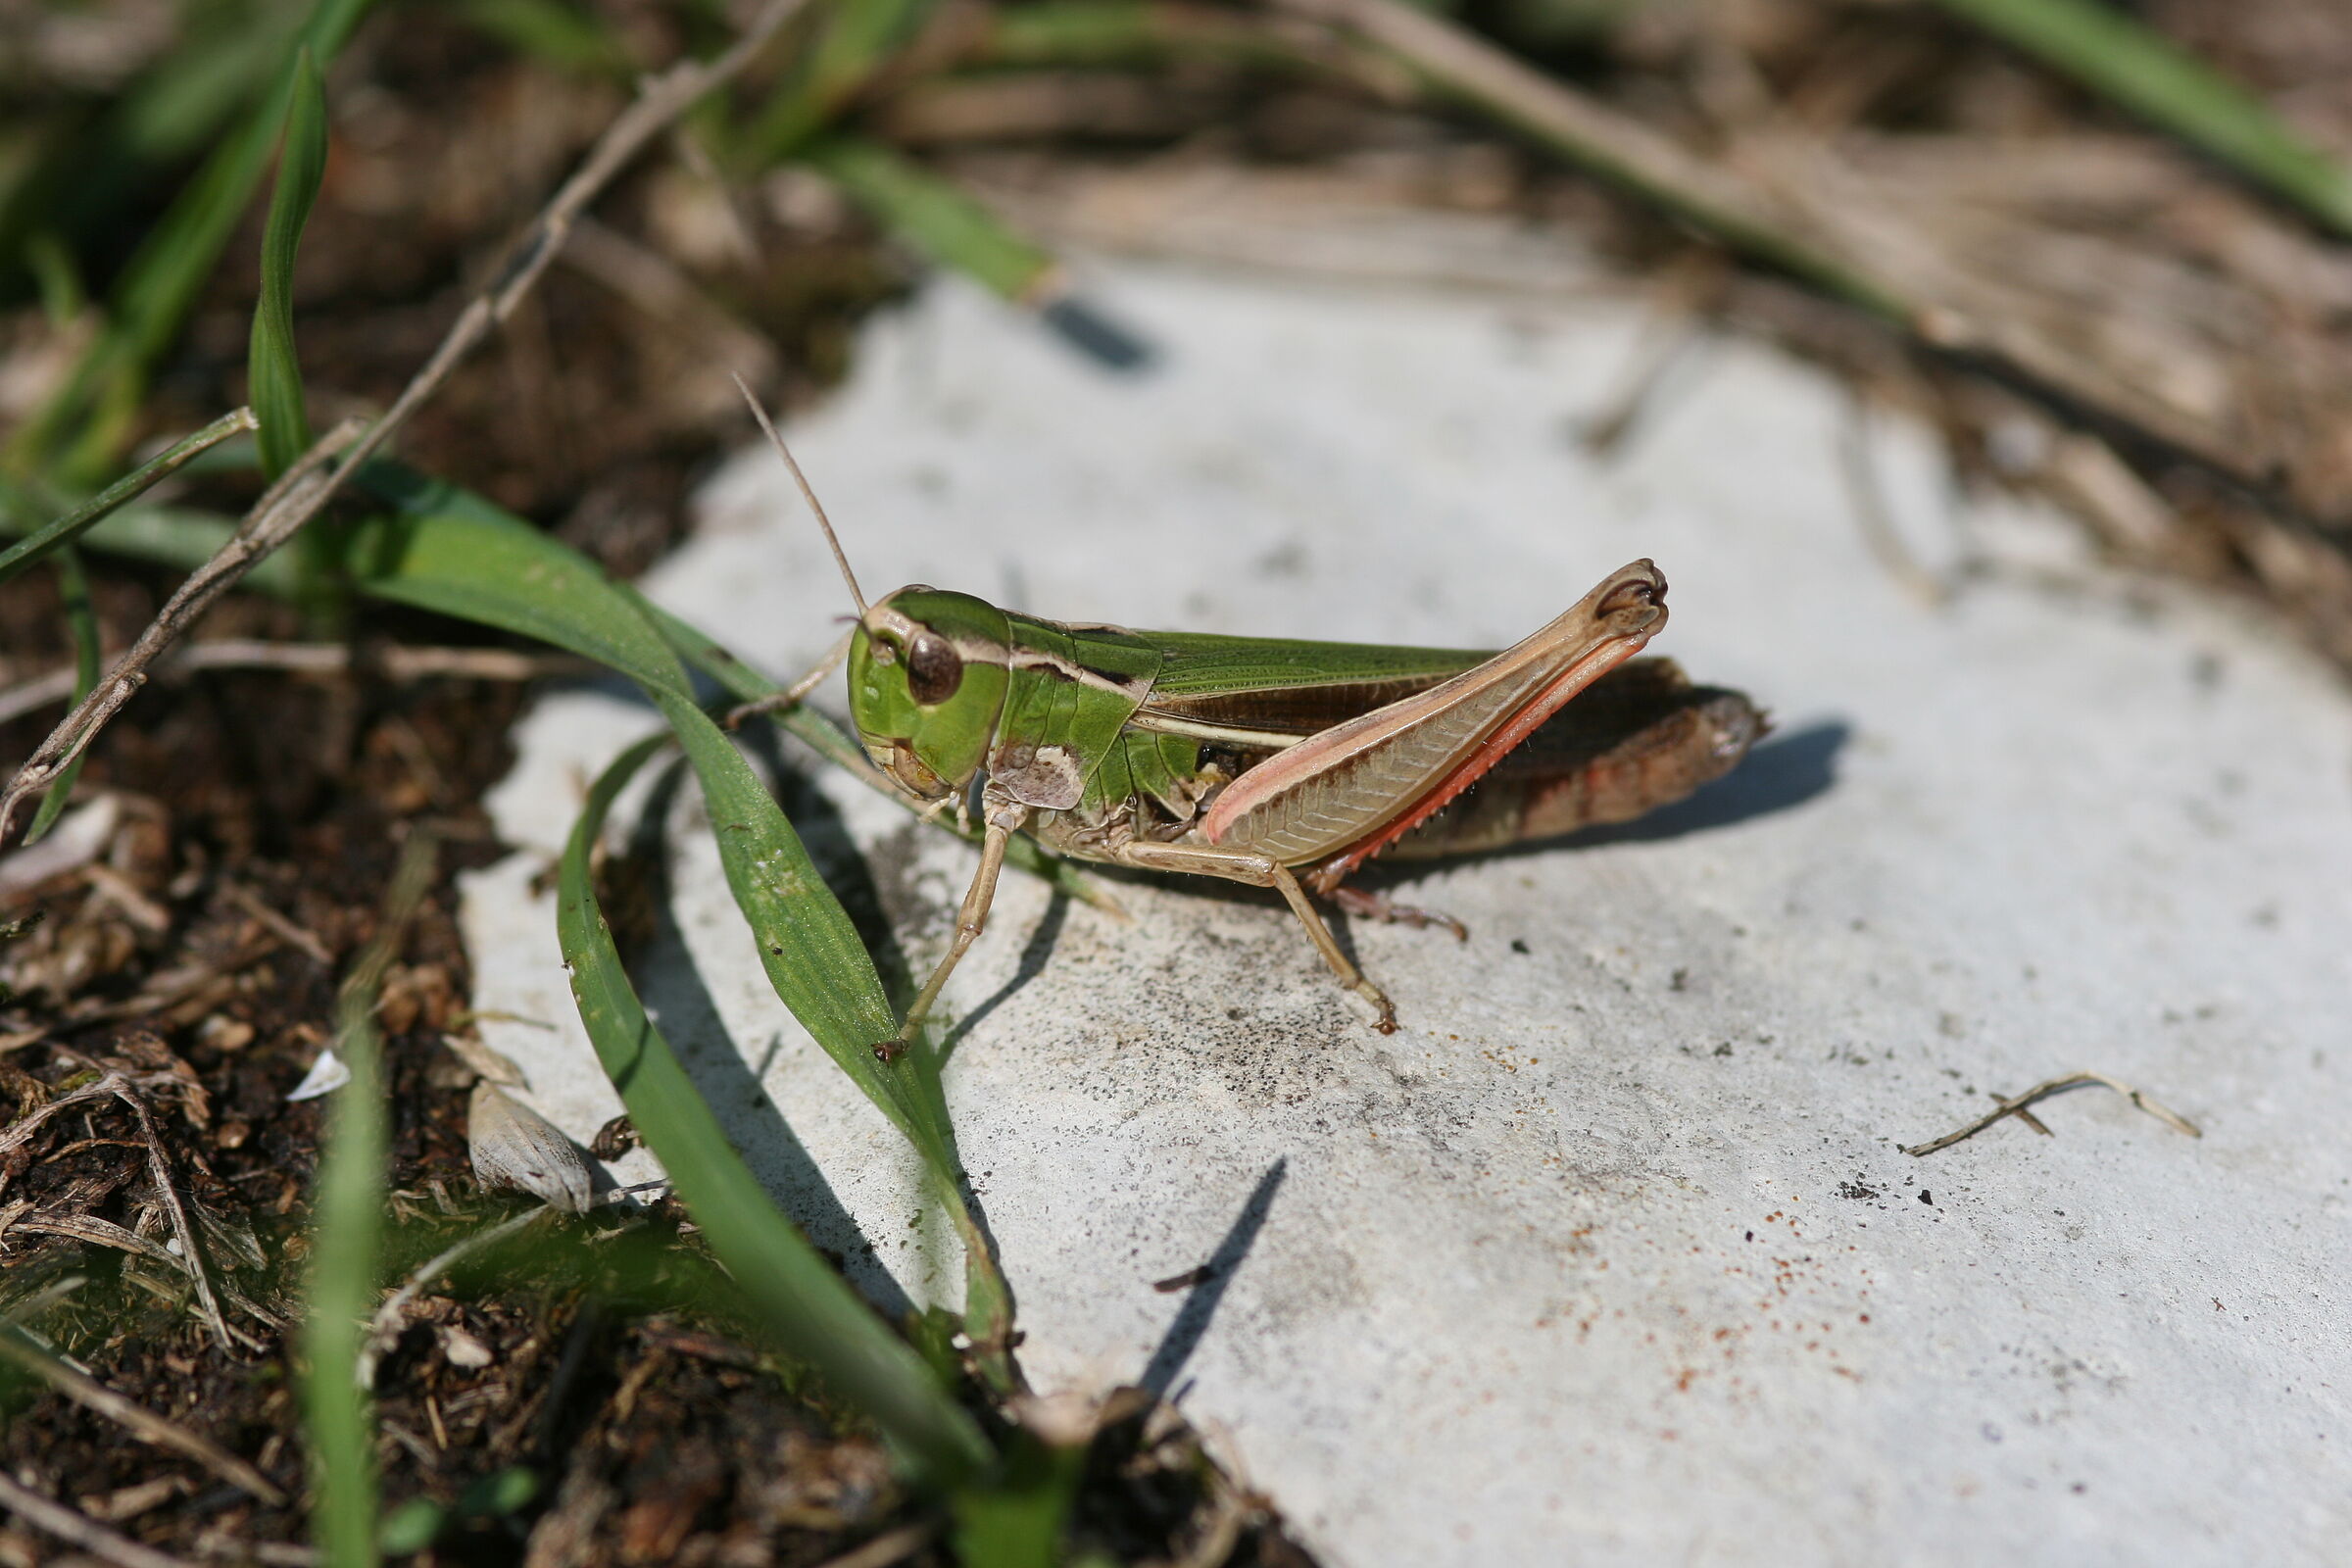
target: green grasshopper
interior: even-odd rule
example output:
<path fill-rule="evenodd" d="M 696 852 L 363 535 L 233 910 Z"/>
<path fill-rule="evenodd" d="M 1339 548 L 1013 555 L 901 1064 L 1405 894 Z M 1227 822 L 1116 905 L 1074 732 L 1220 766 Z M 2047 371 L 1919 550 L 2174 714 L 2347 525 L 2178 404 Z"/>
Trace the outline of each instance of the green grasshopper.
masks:
<path fill-rule="evenodd" d="M 1368 1004 L 1381 1033 L 1395 1030 L 1394 1005 L 1341 950 L 1308 894 L 1327 895 L 1351 914 L 1460 926 L 1342 885 L 1372 857 L 1424 858 L 1490 849 L 1641 815 L 1729 771 L 1768 726 L 1740 693 L 1694 686 L 1670 660 L 1633 658 L 1666 624 L 1665 578 L 1646 559 L 1614 571 L 1553 622 L 1500 653 L 1158 632 L 1041 620 L 964 594 L 913 584 L 868 605 L 812 489 L 756 403 L 753 407 L 819 520 L 858 612 L 854 626 L 817 668 L 761 708 L 799 701 L 846 658 L 853 723 L 866 754 L 900 793 L 926 811 L 967 811 L 976 780 L 983 850 L 949 950 L 911 1004 L 899 1037 L 875 1048 L 888 1060 L 914 1036 L 952 972 L 983 929 L 1011 835 L 1025 831 L 1063 856 L 1111 864 L 1213 877 L 1279 891 L 1341 984 Z"/>

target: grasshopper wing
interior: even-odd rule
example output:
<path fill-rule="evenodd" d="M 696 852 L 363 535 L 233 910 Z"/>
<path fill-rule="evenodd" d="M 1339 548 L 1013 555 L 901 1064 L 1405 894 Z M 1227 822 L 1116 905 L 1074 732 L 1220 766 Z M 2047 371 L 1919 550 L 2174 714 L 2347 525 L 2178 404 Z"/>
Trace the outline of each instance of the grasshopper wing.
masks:
<path fill-rule="evenodd" d="M 1200 821 L 1200 836 L 1211 844 L 1251 850 L 1291 866 L 1342 857 L 1338 876 L 1406 833 L 1478 780 L 1579 692 L 1640 651 L 1666 621 L 1664 577 L 1647 560 L 1614 572 L 1553 623 L 1482 662 L 1290 745 L 1252 767 L 1220 793 Z"/>

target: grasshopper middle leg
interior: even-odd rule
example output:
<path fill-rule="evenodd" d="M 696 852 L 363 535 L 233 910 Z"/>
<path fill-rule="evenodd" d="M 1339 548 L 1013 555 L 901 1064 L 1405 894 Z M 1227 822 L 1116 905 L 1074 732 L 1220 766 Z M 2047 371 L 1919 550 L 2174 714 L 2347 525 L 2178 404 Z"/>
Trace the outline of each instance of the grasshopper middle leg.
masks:
<path fill-rule="evenodd" d="M 1279 890 L 1341 983 L 1370 1004 L 1376 1011 L 1375 1027 L 1384 1034 L 1395 1032 L 1395 1008 L 1385 995 L 1342 953 L 1324 920 L 1291 870 L 1268 857 L 1245 851 L 1204 846 L 1132 841 L 1118 851 L 1115 862 L 1147 869 L 1185 872 Z"/>

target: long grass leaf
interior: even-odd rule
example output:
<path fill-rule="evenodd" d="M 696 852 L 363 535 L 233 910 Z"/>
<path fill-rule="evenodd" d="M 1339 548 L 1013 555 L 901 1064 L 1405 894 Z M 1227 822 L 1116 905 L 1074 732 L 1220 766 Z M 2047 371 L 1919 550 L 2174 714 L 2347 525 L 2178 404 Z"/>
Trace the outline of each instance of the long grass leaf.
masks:
<path fill-rule="evenodd" d="M 886 1067 L 872 1048 L 896 1034 L 896 1019 L 869 954 L 765 785 L 723 730 L 696 702 L 683 666 L 644 600 L 574 552 L 473 499 L 461 512 L 406 511 L 363 535 L 351 554 L 355 584 L 362 592 L 525 634 L 599 662 L 636 680 L 669 722 L 698 775 L 729 886 L 754 934 L 761 962 L 775 994 L 846 1074 L 913 1145 L 966 1250 L 966 1327 L 992 1382 L 1010 1390 L 1011 1295 L 963 1191 L 963 1174 L 931 1051 L 906 1052 Z M 448 489 L 407 474 L 367 483 L 377 496 L 419 508 L 450 499 Z"/>
<path fill-rule="evenodd" d="M 74 702 L 78 703 L 96 687 L 101 671 L 100 633 L 90 597 L 88 581 L 77 551 L 67 545 L 55 553 L 64 612 L 75 651 Z M 44 837 L 69 801 L 78 779 L 84 757 L 76 756 L 48 789 L 23 841 L 28 846 Z"/>
<path fill-rule="evenodd" d="M 629 779 L 665 742 L 658 736 L 629 749 L 597 780 L 568 841 L 559 871 L 559 939 L 583 1022 L 633 1121 L 738 1285 L 764 1310 L 764 1325 L 781 1347 L 816 1370 L 833 1390 L 863 1411 L 933 1482 L 952 1487 L 979 1474 L 991 1457 L 978 1428 L 946 1394 L 916 1352 L 891 1333 L 777 1209 L 734 1151 L 669 1046 L 651 1022 L 625 973 L 594 894 L 590 858 L 613 800 Z"/>
<path fill-rule="evenodd" d="M 627 49 L 593 10 L 551 0 L 459 0 L 449 8 L 460 20 L 522 52 L 563 71 L 624 79 L 637 68 Z"/>
<path fill-rule="evenodd" d="M 240 408 L 177 442 L 80 506 L 32 531 L 0 554 L 0 582 L 4 582 L 50 552 L 74 540 L 161 480 L 172 474 L 202 453 L 235 435 L 258 428 L 252 410 Z M 18 511 L 30 502 L 11 488 L 9 511 Z"/>
<path fill-rule="evenodd" d="M 937 0 L 839 0 L 825 11 L 815 39 L 802 54 L 788 79 L 738 137 L 738 157 L 743 166 L 761 170 L 794 154 L 810 135 L 840 113 L 912 36 L 933 9 Z"/>
<path fill-rule="evenodd" d="M 844 192 L 897 237 L 934 261 L 964 271 L 1001 296 L 1019 303 L 1035 303 L 1056 275 L 1055 260 L 949 181 L 879 143 L 863 138 L 837 134 L 810 143 L 798 156 L 839 185 Z"/>
<path fill-rule="evenodd" d="M 313 437 L 304 403 L 303 385 L 293 327 L 293 274 L 300 239 L 323 177 L 327 146 L 326 112 L 322 87 L 315 61 L 307 47 L 298 54 L 286 110 L 278 169 L 262 244 L 260 292 L 252 323 L 249 351 L 249 398 L 260 422 L 258 442 L 264 475 L 274 480 L 310 447 Z"/>
<path fill-rule="evenodd" d="M 377 1560 L 377 1491 L 372 1413 L 355 1375 L 367 1322 L 375 1304 L 389 1140 L 380 1039 L 373 1017 L 383 978 L 397 956 L 406 925 L 430 884 L 436 849 L 429 835 L 412 837 L 384 901 L 377 933 L 357 959 L 341 987 L 335 1051 L 351 1074 L 330 1107 L 318 1179 L 303 1342 L 308 1370 L 302 1392 L 318 1491 L 312 1535 L 326 1568 L 370 1568 Z"/>
<path fill-rule="evenodd" d="M 2250 181 L 2267 187 L 2341 234 L 2352 234 L 2352 170 L 2296 132 L 2261 100 L 2144 24 L 2099 0 L 1937 0 L 1947 9 L 2217 159 Z"/>
<path fill-rule="evenodd" d="M 184 574 L 208 562 L 234 533 L 238 520 L 225 514 L 188 508 L 136 505 L 122 507 L 98 520 L 79 535 L 79 544 L 91 552 L 172 567 Z M 278 553 L 259 561 L 247 573 L 241 586 L 281 599 L 291 599 L 296 589 L 291 560 Z M 0 533 L 30 532 L 21 524 L 12 506 L 0 506 Z M 26 489 L 0 478 L 0 498 L 26 496 Z"/>
<path fill-rule="evenodd" d="M 85 485 L 115 466 L 138 410 L 149 368 L 171 346 L 247 209 L 283 121 L 298 53 L 305 48 L 319 61 L 333 58 L 371 0 L 317 0 L 271 90 L 218 147 L 134 252 L 110 293 L 108 325 L 51 398 L 27 419 L 6 447 L 7 466 L 18 473 L 47 472 L 68 485 Z"/>

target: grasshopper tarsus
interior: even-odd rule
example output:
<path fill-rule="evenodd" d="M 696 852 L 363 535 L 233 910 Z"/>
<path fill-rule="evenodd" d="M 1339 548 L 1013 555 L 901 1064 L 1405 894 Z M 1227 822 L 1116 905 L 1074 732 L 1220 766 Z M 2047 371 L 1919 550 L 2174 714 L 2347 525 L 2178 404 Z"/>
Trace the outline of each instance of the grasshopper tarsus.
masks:
<path fill-rule="evenodd" d="M 907 1047 L 904 1040 L 895 1038 L 872 1044 L 870 1049 L 876 1059 L 885 1066 L 892 1065 L 906 1054 Z"/>

